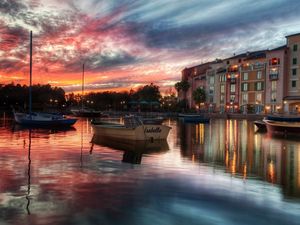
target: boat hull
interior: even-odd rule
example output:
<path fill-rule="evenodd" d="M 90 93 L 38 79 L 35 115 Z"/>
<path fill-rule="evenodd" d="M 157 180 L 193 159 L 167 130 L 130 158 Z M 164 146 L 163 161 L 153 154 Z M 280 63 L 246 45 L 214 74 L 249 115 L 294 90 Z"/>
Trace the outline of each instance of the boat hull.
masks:
<path fill-rule="evenodd" d="M 53 114 L 51 118 L 51 114 L 42 114 L 44 115 L 37 114 L 29 115 L 31 114 L 19 113 L 15 113 L 14 116 L 16 123 L 24 126 L 41 127 L 68 127 L 73 125 L 76 123 L 77 119 L 71 118 L 66 118 L 62 116 L 54 116 Z"/>
<path fill-rule="evenodd" d="M 207 117 L 203 115 L 191 114 L 179 114 L 179 117 L 183 122 L 188 123 L 208 123 L 210 122 L 210 118 Z"/>
<path fill-rule="evenodd" d="M 114 124 L 110 125 L 92 125 L 94 132 L 95 135 L 100 135 L 98 136 L 113 138 L 117 139 L 138 140 L 163 140 L 167 138 L 170 130 L 171 128 L 167 126 L 163 125 L 141 125 L 135 128 L 128 128 L 122 125 L 117 125 Z"/>
<path fill-rule="evenodd" d="M 71 110 L 72 114 L 77 117 L 101 117 L 102 115 L 103 114 L 99 111 L 89 110 Z"/>
<path fill-rule="evenodd" d="M 300 123 L 298 122 L 283 122 L 266 120 L 265 121 L 268 133 L 279 134 L 300 134 Z"/>
<path fill-rule="evenodd" d="M 258 128 L 258 131 L 266 131 L 267 130 L 266 123 L 263 121 L 257 120 L 259 121 L 254 121 L 255 126 Z"/>
<path fill-rule="evenodd" d="M 300 122 L 300 117 L 298 116 L 280 116 L 268 115 L 266 119 L 268 120 L 282 122 Z"/>

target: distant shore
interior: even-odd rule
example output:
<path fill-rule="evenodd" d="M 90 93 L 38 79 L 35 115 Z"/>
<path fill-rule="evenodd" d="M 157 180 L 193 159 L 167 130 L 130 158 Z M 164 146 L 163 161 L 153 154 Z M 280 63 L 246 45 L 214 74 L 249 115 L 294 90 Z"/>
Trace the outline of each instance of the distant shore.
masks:
<path fill-rule="evenodd" d="M 178 117 L 180 113 L 176 112 L 141 112 L 121 111 L 103 111 L 103 113 L 113 117 L 123 116 L 131 114 L 140 116 L 145 117 L 157 117 L 172 118 L 176 118 Z M 255 120 L 259 120 L 264 118 L 268 114 L 250 114 L 230 113 L 201 113 L 201 115 L 204 115 L 210 118 L 223 119 L 238 119 Z M 0 110 L 1 115 L 2 114 L 11 115 L 12 117 L 12 111 L 10 110 Z M 186 113 L 189 114 L 194 114 L 196 115 L 200 113 Z M 71 114 L 65 112 L 65 114 Z"/>

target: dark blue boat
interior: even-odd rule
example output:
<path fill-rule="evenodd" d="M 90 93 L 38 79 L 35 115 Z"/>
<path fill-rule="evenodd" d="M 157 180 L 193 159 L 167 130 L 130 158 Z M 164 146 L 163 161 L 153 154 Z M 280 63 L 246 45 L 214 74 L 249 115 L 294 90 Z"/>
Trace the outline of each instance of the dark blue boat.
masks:
<path fill-rule="evenodd" d="M 208 123 L 210 122 L 210 118 L 206 117 L 208 116 L 197 114 L 179 114 L 179 117 L 183 122 L 188 123 Z"/>
<path fill-rule="evenodd" d="M 282 115 L 270 115 L 266 117 L 266 120 L 268 120 L 282 122 L 300 122 L 300 117 L 298 116 L 294 116 L 284 115 L 280 116 Z"/>

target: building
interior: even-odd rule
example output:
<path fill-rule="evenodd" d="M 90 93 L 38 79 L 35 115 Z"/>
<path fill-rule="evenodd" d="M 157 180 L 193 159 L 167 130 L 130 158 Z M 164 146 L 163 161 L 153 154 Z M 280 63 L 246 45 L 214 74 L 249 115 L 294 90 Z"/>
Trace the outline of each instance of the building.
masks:
<path fill-rule="evenodd" d="M 241 112 L 246 113 L 254 113 L 258 114 L 264 111 L 265 100 L 266 62 L 266 52 L 264 49 L 263 51 L 247 52 L 242 64 L 240 66 L 240 70 L 241 74 L 240 79 L 241 85 L 240 89 L 241 93 L 239 103 L 240 101 L 240 108 Z"/>
<path fill-rule="evenodd" d="M 279 113 L 283 112 L 283 106 L 284 108 L 283 100 L 286 95 L 286 87 L 285 82 L 287 75 L 287 53 L 288 49 L 285 45 L 274 49 L 270 50 L 266 52 L 266 59 L 267 63 L 266 68 L 266 77 L 265 100 L 265 109 L 266 113 Z"/>
<path fill-rule="evenodd" d="M 218 59 L 214 61 L 187 68 L 182 71 L 182 80 L 188 81 L 190 88 L 185 92 L 180 91 L 178 94 L 179 100 L 186 99 L 190 108 L 196 108 L 193 98 L 193 91 L 200 87 L 206 90 L 207 99 L 204 106 L 208 111 L 221 112 L 264 113 L 300 113 L 300 69 L 299 65 L 300 55 L 300 33 L 291 35 L 286 36 L 287 44 L 271 50 L 264 50 L 252 52 L 247 52 L 227 58 L 222 60 Z"/>
<path fill-rule="evenodd" d="M 241 76 L 240 72 L 240 67 L 246 55 L 245 53 L 242 54 L 233 56 L 233 57 L 225 59 L 226 65 L 226 71 L 225 98 L 226 112 L 237 112 L 239 111 L 240 101 L 240 76 Z"/>
<path fill-rule="evenodd" d="M 286 94 L 284 97 L 284 111 L 287 112 L 292 112 L 294 113 L 299 112 L 300 102 L 300 70 L 299 66 L 300 54 L 300 33 L 296 34 L 292 35 L 286 36 L 287 42 L 287 49 L 288 47 L 287 56 L 288 60 L 287 61 L 287 67 L 286 88 Z"/>

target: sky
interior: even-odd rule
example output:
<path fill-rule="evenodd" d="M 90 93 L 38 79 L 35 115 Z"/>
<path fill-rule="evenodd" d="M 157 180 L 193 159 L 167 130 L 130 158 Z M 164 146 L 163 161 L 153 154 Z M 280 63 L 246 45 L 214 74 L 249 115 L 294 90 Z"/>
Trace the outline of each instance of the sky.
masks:
<path fill-rule="evenodd" d="M 300 1 L 296 0 L 83 0 L 0 0 L 0 83 L 13 83 L 29 84 L 29 32 L 33 31 L 33 83 L 48 84 L 61 87 L 67 92 L 76 92 L 81 90 L 82 67 L 85 63 L 85 91 L 120 91 L 134 89 L 141 86 L 153 83 L 159 86 L 161 91 L 169 90 L 175 83 L 181 79 L 181 70 L 187 67 L 210 61 L 219 58 L 224 58 L 247 51 L 251 51 L 274 48 L 286 44 L 285 36 L 296 33 L 300 33 Z"/>

